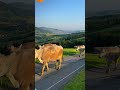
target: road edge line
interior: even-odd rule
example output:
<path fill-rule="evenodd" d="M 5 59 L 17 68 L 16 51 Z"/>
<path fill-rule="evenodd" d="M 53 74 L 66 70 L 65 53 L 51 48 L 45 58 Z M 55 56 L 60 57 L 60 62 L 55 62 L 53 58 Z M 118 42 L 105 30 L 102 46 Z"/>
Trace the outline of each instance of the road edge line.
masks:
<path fill-rule="evenodd" d="M 54 84 L 53 85 L 46 89 L 44 90 L 49 90 L 50 89 L 65 79 L 74 73 L 78 70 L 82 68 L 82 67 L 86 65 L 84 64 L 78 68 L 70 73 L 66 76 L 60 80 L 58 81 Z"/>

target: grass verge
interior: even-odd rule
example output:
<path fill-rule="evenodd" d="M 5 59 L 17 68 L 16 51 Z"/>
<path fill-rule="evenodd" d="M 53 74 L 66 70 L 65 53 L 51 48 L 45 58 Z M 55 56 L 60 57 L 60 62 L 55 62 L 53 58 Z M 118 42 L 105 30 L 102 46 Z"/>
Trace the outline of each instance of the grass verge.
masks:
<path fill-rule="evenodd" d="M 63 89 L 64 90 L 85 90 L 85 71 L 83 69 L 80 73 L 75 76 L 75 78 L 73 78 L 73 80 L 67 84 L 65 86 Z"/>
<path fill-rule="evenodd" d="M 63 52 L 63 56 L 70 56 L 74 55 L 79 54 L 79 51 L 75 51 L 77 50 L 74 48 L 64 48 Z"/>
<path fill-rule="evenodd" d="M 85 57 L 86 57 L 86 62 L 85 60 L 86 65 L 86 69 L 95 68 L 99 68 L 105 66 L 106 66 L 106 62 L 105 58 L 98 58 L 98 55 L 96 54 L 87 53 Z M 119 58 L 118 62 L 119 61 L 118 63 L 120 63 L 120 58 Z"/>
<path fill-rule="evenodd" d="M 12 84 L 8 78 L 4 76 L 0 77 L 0 87 L 11 87 L 12 85 Z"/>

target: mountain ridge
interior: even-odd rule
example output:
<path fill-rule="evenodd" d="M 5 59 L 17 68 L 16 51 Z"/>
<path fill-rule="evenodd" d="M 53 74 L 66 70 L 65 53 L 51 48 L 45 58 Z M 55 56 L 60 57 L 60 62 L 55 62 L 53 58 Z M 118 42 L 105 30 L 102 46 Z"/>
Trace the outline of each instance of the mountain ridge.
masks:
<path fill-rule="evenodd" d="M 69 33 L 62 30 L 52 28 L 42 27 L 35 27 L 36 31 L 38 31 L 42 33 L 48 33 L 57 35 L 64 34 L 69 34 Z"/>

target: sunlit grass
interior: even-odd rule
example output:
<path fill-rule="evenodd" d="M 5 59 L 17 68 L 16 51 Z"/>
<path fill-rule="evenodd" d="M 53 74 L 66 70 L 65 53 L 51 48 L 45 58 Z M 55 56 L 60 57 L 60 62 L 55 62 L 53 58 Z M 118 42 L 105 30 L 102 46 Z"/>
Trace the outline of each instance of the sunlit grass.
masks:
<path fill-rule="evenodd" d="M 12 86 L 12 85 L 10 81 L 7 77 L 3 76 L 1 77 L 0 78 L 0 87 L 8 87 Z"/>
<path fill-rule="evenodd" d="M 74 48 L 64 48 L 63 52 L 63 56 L 70 56 L 74 55 L 79 54 L 79 51 L 75 51 L 77 50 Z"/>
<path fill-rule="evenodd" d="M 106 66 L 106 62 L 105 58 L 98 58 L 98 55 L 96 54 L 87 53 L 85 57 L 86 58 L 86 62 L 84 63 L 86 63 L 86 67 L 87 69 L 90 68 L 99 68 L 105 66 Z M 118 61 L 119 61 L 120 64 L 120 56 Z"/>

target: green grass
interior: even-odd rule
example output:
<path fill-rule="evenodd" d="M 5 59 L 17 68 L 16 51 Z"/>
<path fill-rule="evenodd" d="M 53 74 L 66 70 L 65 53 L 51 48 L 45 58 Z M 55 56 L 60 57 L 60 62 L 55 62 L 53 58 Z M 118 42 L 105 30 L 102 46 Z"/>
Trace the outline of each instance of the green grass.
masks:
<path fill-rule="evenodd" d="M 85 90 L 85 71 L 83 69 L 79 74 L 74 77 L 73 80 L 70 80 L 72 81 L 65 85 L 66 86 L 62 89 L 65 90 Z"/>
<path fill-rule="evenodd" d="M 39 63 L 41 62 L 37 59 L 36 58 L 35 63 Z"/>
<path fill-rule="evenodd" d="M 64 48 L 63 52 L 63 56 L 70 56 L 74 55 L 79 54 L 79 51 L 75 51 L 77 50 L 74 48 Z"/>
<path fill-rule="evenodd" d="M 86 66 L 87 70 L 89 68 L 98 68 L 105 65 L 106 63 L 106 62 L 104 58 L 98 58 L 98 55 L 94 54 L 87 53 L 85 57 L 86 57 L 86 60 L 85 64 L 86 62 Z"/>
<path fill-rule="evenodd" d="M 1 77 L 0 78 L 0 87 L 11 87 L 12 85 L 10 81 L 7 77 L 3 76 Z"/>
<path fill-rule="evenodd" d="M 87 69 L 92 68 L 99 68 L 105 66 L 106 66 L 106 62 L 105 58 L 98 58 L 98 55 L 89 53 L 87 53 L 85 57 L 86 57 L 86 61 L 85 64 L 86 62 L 86 67 Z M 120 57 L 118 61 L 119 61 L 120 64 Z"/>

